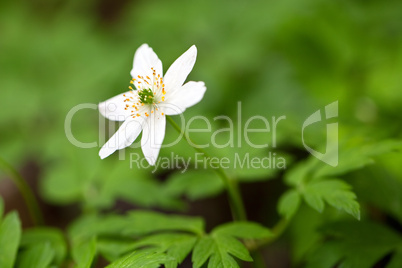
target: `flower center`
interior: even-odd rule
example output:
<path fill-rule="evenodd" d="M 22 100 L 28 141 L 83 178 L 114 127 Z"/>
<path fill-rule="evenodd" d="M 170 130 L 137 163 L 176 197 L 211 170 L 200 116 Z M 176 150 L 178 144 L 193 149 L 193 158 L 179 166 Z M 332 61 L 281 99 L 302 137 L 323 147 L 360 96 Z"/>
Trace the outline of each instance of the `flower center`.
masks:
<path fill-rule="evenodd" d="M 154 95 L 153 91 L 149 88 L 147 89 L 143 89 L 138 91 L 138 94 L 140 102 L 146 104 L 151 104 L 155 103 Z"/>
<path fill-rule="evenodd" d="M 130 111 L 133 118 L 143 116 L 143 115 L 147 117 L 152 113 L 158 110 L 158 104 L 165 101 L 165 96 L 166 92 L 164 82 L 163 84 L 163 79 L 160 74 L 156 74 L 156 71 L 151 67 L 152 73 L 151 79 L 149 76 L 143 76 L 139 75 L 131 80 L 130 83 L 136 87 L 134 88 L 129 85 L 130 92 L 122 95 L 125 97 L 124 102 L 126 103 L 124 109 Z M 162 112 L 161 115 L 165 115 Z"/>

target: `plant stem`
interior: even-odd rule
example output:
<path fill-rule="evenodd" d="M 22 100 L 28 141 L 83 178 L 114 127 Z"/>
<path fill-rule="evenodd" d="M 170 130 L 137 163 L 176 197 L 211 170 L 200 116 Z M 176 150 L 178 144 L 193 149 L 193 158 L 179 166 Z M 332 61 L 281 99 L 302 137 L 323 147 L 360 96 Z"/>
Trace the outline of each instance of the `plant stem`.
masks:
<path fill-rule="evenodd" d="M 24 199 L 32 219 L 35 225 L 42 225 L 44 221 L 43 222 L 43 217 L 37 201 L 34 194 L 31 190 L 29 186 L 19 172 L 3 159 L 0 156 L 0 169 L 4 170 L 10 177 L 12 179 L 22 195 Z"/>
<path fill-rule="evenodd" d="M 247 217 L 241 195 L 238 186 L 237 182 L 229 177 L 221 167 L 217 168 L 217 169 L 213 168 L 213 171 L 219 175 L 223 182 L 226 187 L 228 193 L 230 206 L 234 220 L 239 221 L 245 221 Z M 190 145 L 195 143 L 193 143 L 190 138 L 170 116 L 166 116 L 168 122 L 182 135 L 189 145 L 193 148 L 198 152 L 203 154 L 207 161 L 212 158 L 201 148 L 192 146 Z"/>
<path fill-rule="evenodd" d="M 259 241 L 249 246 L 248 247 L 249 250 L 252 251 L 256 250 L 262 247 L 270 244 L 278 239 L 286 229 L 290 221 L 290 219 L 282 218 L 277 223 L 272 229 L 272 231 L 273 235 L 265 239 Z"/>

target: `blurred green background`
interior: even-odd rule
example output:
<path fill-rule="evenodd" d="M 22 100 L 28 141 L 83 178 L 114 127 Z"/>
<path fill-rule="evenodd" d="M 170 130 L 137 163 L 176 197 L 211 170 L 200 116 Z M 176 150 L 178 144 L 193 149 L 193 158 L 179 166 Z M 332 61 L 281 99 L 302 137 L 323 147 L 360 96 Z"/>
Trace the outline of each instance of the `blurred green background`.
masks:
<path fill-rule="evenodd" d="M 37 188 L 42 200 L 47 204 L 62 206 L 77 204 L 86 211 L 116 208 L 116 200 L 123 200 L 142 207 L 154 207 L 172 210 L 183 209 L 185 204 L 177 197 L 183 192 L 174 185 L 172 191 L 160 191 L 168 173 L 161 171 L 155 175 L 146 170 L 131 170 L 127 161 L 117 161 L 118 153 L 101 162 L 97 151 L 111 133 L 99 128 L 100 122 L 97 110 L 87 109 L 79 112 L 73 117 L 72 132 L 77 139 L 84 142 L 98 141 L 99 146 L 91 149 L 76 148 L 65 136 L 64 123 L 67 113 L 75 106 L 82 103 L 98 103 L 127 90 L 134 51 L 143 43 L 148 43 L 163 62 L 165 72 L 173 61 L 194 43 L 198 49 L 197 63 L 188 80 L 205 81 L 208 89 L 202 102 L 185 112 L 185 118 L 200 114 L 212 118 L 218 115 L 236 116 L 237 102 L 241 100 L 243 116 L 261 115 L 269 117 L 287 115 L 277 134 L 279 142 L 278 149 L 288 156 L 289 163 L 308 157 L 301 144 L 301 125 L 309 115 L 333 101 L 339 101 L 339 122 L 341 140 L 357 139 L 359 144 L 392 138 L 401 138 L 402 106 L 402 1 L 327 1 L 323 0 L 245 1 L 111 1 L 46 0 L 12 1 L 0 1 L 0 156 L 17 168 Z M 245 196 L 258 189 L 259 198 L 249 197 L 246 201 L 252 219 L 269 224 L 276 218 L 275 203 L 283 188 L 282 183 L 272 184 L 267 183 L 253 187 L 246 184 L 243 190 Z M 207 216 L 209 227 L 228 219 L 220 217 L 227 207 L 211 209 L 210 205 L 220 201 L 221 185 L 213 180 L 206 184 L 208 195 L 215 195 L 217 199 L 209 199 L 191 213 Z M 397 185 L 401 186 L 400 153 L 380 159 L 381 167 Z M 360 201 L 371 200 L 374 189 L 356 178 L 355 188 Z M 397 205 L 391 210 L 388 203 L 378 206 L 402 220 L 400 207 L 401 195 L 398 191 L 390 202 Z M 325 143 L 325 127 L 309 132 L 310 146 L 319 146 Z M 190 151 L 188 145 L 182 142 L 172 148 L 162 149 L 161 155 L 169 156 L 171 151 L 186 155 Z M 271 171 L 239 171 L 241 177 L 274 178 Z M 0 187 L 8 209 L 15 208 L 15 200 L 10 197 L 10 189 L 3 180 Z M 55 211 L 63 211 L 60 206 L 49 210 L 47 218 L 62 217 L 57 224 L 65 225 L 67 217 L 58 215 Z M 173 140 L 178 134 L 168 126 L 166 140 Z M 195 189 L 187 198 L 193 200 L 205 197 Z M 258 142 L 268 138 L 256 135 Z M 369 172 L 368 177 L 374 177 L 375 172 Z"/>

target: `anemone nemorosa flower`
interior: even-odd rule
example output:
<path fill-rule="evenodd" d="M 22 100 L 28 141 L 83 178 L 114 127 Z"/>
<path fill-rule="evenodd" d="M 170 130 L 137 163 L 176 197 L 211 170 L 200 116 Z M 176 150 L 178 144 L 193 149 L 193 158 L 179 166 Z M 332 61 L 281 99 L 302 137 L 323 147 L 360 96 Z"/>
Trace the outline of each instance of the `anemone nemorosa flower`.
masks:
<path fill-rule="evenodd" d="M 165 135 L 166 115 L 174 115 L 181 114 L 187 108 L 197 103 L 202 99 L 206 89 L 204 82 L 197 82 L 191 81 L 183 84 L 195 64 L 197 51 L 196 47 L 193 45 L 172 64 L 163 77 L 162 63 L 156 54 L 147 44 L 143 44 L 137 50 L 134 56 L 133 67 L 131 71 L 132 80 L 130 82 L 134 87 L 129 87 L 130 91 L 118 95 L 99 104 L 99 110 L 102 115 L 110 120 L 119 121 L 124 121 L 118 130 L 107 142 L 100 150 L 99 156 L 103 159 L 117 150 L 122 149 L 131 145 L 142 131 L 141 145 L 143 153 L 149 164 L 154 165 L 158 156 Z"/>

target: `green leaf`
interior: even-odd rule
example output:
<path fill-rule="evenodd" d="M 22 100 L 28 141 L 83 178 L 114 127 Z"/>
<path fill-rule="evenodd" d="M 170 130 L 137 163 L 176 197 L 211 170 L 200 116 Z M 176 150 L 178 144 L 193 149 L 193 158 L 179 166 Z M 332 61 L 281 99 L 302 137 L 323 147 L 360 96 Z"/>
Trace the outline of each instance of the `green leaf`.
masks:
<path fill-rule="evenodd" d="M 215 256 L 219 255 L 219 259 L 220 258 L 222 263 L 224 263 L 226 259 L 228 259 L 229 255 L 227 254 L 230 254 L 242 260 L 247 261 L 252 261 L 252 259 L 246 247 L 238 240 L 231 236 L 227 235 L 220 234 L 214 233 L 216 234 L 212 234 L 218 249 L 218 252 L 216 252 Z"/>
<path fill-rule="evenodd" d="M 22 252 L 18 259 L 18 263 L 17 267 L 20 268 L 30 267 L 35 268 L 48 268 L 51 263 L 55 255 L 55 251 L 52 248 L 50 243 L 44 242 L 45 243 L 40 243 L 32 246 Z"/>
<path fill-rule="evenodd" d="M 73 240 L 72 245 L 72 256 L 77 266 L 77 268 L 90 268 L 91 266 L 96 253 L 97 246 L 95 237 L 91 238 L 93 239 L 77 239 Z"/>
<path fill-rule="evenodd" d="M 97 239 L 97 249 L 104 258 L 110 262 L 113 262 L 125 255 L 131 252 L 135 246 L 135 242 L 131 239 L 105 238 L 101 237 Z"/>
<path fill-rule="evenodd" d="M 401 224 L 402 222 L 402 181 L 399 179 L 400 175 L 392 173 L 381 165 L 376 165 L 367 168 L 363 171 L 354 174 L 351 181 L 358 197 L 361 202 L 371 204 L 398 219 Z"/>
<path fill-rule="evenodd" d="M 125 227 L 130 225 L 133 223 L 127 219 L 126 216 L 116 215 L 104 215 L 91 214 L 87 215 L 83 215 L 70 225 L 68 230 L 69 236 L 73 239 L 88 239 L 94 236 L 100 235 L 117 236 L 121 236 Z"/>
<path fill-rule="evenodd" d="M 150 247 L 156 252 L 166 252 L 167 256 L 171 257 L 171 261 L 165 264 L 168 267 L 175 267 L 184 260 L 187 255 L 191 252 L 197 239 L 194 235 L 181 233 L 161 233 L 149 236 L 148 236 L 140 240 L 134 245 L 133 249 L 138 249 L 146 247 L 148 248 Z"/>
<path fill-rule="evenodd" d="M 303 196 L 307 204 L 314 209 L 321 213 L 323 212 L 325 206 L 323 198 L 323 194 L 315 189 L 317 187 L 309 188 L 311 187 L 306 187 Z"/>
<path fill-rule="evenodd" d="M 402 141 L 387 140 L 371 144 L 364 144 L 360 141 L 349 140 L 349 141 L 342 143 L 339 147 L 339 156 L 330 151 L 326 153 L 338 158 L 340 163 L 335 167 L 331 166 L 311 156 L 306 161 L 302 161 L 286 172 L 285 179 L 286 183 L 291 186 L 298 186 L 314 180 L 319 180 L 325 177 L 330 177 L 344 174 L 361 168 L 373 162 L 373 157 L 393 151 L 402 149 Z M 315 205 L 317 208 L 321 206 L 319 202 Z"/>
<path fill-rule="evenodd" d="M 193 266 L 197 268 L 201 267 L 216 250 L 215 242 L 214 241 L 212 237 L 208 236 L 205 236 L 200 238 L 197 242 L 195 246 L 192 254 L 192 258 Z"/>
<path fill-rule="evenodd" d="M 166 215 L 154 212 L 146 211 L 136 211 L 129 213 L 127 220 L 132 223 L 123 230 L 126 235 L 140 235 L 158 231 L 167 231 L 171 230 L 191 232 L 199 235 L 203 234 L 204 230 L 204 224 L 203 219 L 194 217 L 179 216 L 173 215 Z"/>
<path fill-rule="evenodd" d="M 236 261 L 232 256 L 234 256 L 242 260 L 247 261 L 252 261 L 252 259 L 244 245 L 236 239 L 230 236 L 218 234 L 208 237 L 204 237 L 199 240 L 194 249 L 192 257 L 193 267 L 198 268 L 200 267 L 209 259 L 208 267 L 223 267 L 231 268 L 240 267 Z"/>
<path fill-rule="evenodd" d="M 140 268 L 138 267 L 145 268 L 158 268 L 162 264 L 171 260 L 172 258 L 163 253 L 157 252 L 148 251 L 140 251 L 134 252 L 114 262 L 107 266 L 107 268 Z"/>
<path fill-rule="evenodd" d="M 302 193 L 304 198 L 308 205 L 320 212 L 322 212 L 324 208 L 324 200 L 330 205 L 338 209 L 343 210 L 358 219 L 360 219 L 360 207 L 356 200 L 356 195 L 350 190 L 350 186 L 341 180 L 331 179 L 332 180 L 315 181 L 310 183 L 305 186 Z"/>
<path fill-rule="evenodd" d="M 390 261 L 386 267 L 387 268 L 400 268 L 402 265 L 402 244 L 401 247 L 399 247 L 397 251 L 393 253 L 391 261 Z"/>
<path fill-rule="evenodd" d="M 272 232 L 268 229 L 259 224 L 252 222 L 229 222 L 231 223 L 224 224 L 217 227 L 213 230 L 213 234 L 226 235 L 244 239 L 263 239 L 272 236 Z"/>
<path fill-rule="evenodd" d="M 278 204 L 278 212 L 287 219 L 290 219 L 295 213 L 298 209 L 300 205 L 300 201 L 301 201 L 300 195 L 296 190 L 292 189 L 284 193 L 280 198 Z"/>
<path fill-rule="evenodd" d="M 331 176 L 336 176 L 341 175 L 354 170 L 359 169 L 369 164 L 373 163 L 373 157 L 383 154 L 402 149 L 402 142 L 393 140 L 387 140 L 375 143 L 366 145 L 360 144 L 348 144 L 342 145 L 339 149 L 339 155 L 337 156 L 339 160 L 338 166 L 334 167 L 324 164 L 320 165 L 319 167 L 314 170 L 314 177 L 317 178 Z"/>
<path fill-rule="evenodd" d="M 199 239 L 194 249 L 192 257 L 193 266 L 196 268 L 201 267 L 209 258 L 208 267 L 223 267 L 234 268 L 239 266 L 234 257 L 244 261 L 253 261 L 246 247 L 238 240 L 235 237 L 246 239 L 260 239 L 268 237 L 272 235 L 270 231 L 258 224 L 250 222 L 235 222 L 222 225 L 215 228 L 209 236 L 205 236 Z"/>
<path fill-rule="evenodd" d="M 178 241 L 172 245 L 170 247 L 167 252 L 167 255 L 175 259 L 176 260 L 172 260 L 165 263 L 165 267 L 168 268 L 176 268 L 188 255 L 193 249 L 197 239 L 196 237 L 189 237 L 189 238 Z"/>
<path fill-rule="evenodd" d="M 351 268 L 357 267 L 362 268 L 371 268 L 386 255 L 398 248 L 402 245 L 402 239 L 401 235 L 386 227 L 377 223 L 369 222 L 343 221 L 345 222 L 337 222 L 329 224 L 321 230 L 327 237 L 324 243 L 318 247 L 316 251 L 309 258 L 307 267 L 312 268 L 329 268 L 338 263 L 340 267 Z M 398 260 L 398 256 L 396 256 L 396 263 Z"/>
<path fill-rule="evenodd" d="M 285 181 L 288 185 L 293 186 L 297 186 L 305 181 L 308 176 L 316 163 L 311 160 L 316 160 L 311 158 L 307 161 L 303 161 L 299 163 L 298 163 L 292 168 L 285 173 Z"/>
<path fill-rule="evenodd" d="M 178 196 L 183 195 L 187 196 L 191 200 L 195 200 L 217 195 L 223 191 L 224 186 L 220 177 L 214 172 L 206 170 L 194 170 L 190 171 L 186 171 L 185 173 L 177 172 L 170 176 L 168 181 L 166 185 L 166 192 L 171 195 Z"/>
<path fill-rule="evenodd" d="M 21 225 L 17 212 L 10 212 L 3 220 L 0 225 L 0 267 L 5 268 L 12 268 L 14 264 L 21 235 Z"/>
<path fill-rule="evenodd" d="M 48 243 L 54 252 L 54 258 L 55 258 L 54 262 L 57 264 L 61 264 L 64 260 L 66 256 L 67 250 L 67 246 L 63 234 L 60 230 L 54 228 L 42 227 L 35 228 L 29 229 L 23 232 L 21 240 L 20 247 L 28 248 L 40 243 Z"/>

